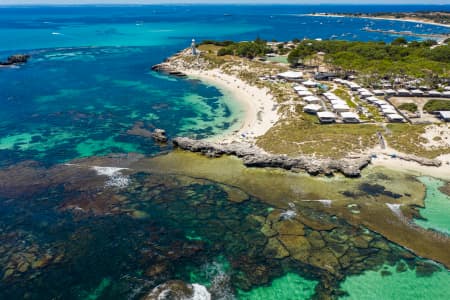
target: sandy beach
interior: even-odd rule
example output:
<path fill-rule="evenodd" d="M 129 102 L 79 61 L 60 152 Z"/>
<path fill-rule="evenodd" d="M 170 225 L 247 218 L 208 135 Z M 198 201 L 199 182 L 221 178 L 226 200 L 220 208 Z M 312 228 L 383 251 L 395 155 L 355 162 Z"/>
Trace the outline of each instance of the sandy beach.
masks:
<path fill-rule="evenodd" d="M 391 21 L 406 22 L 410 22 L 414 23 L 432 25 L 450 28 L 450 24 L 443 24 L 429 21 L 420 19 L 403 18 L 399 18 L 391 17 L 393 18 L 385 17 L 380 17 L 358 16 L 337 15 L 329 14 L 325 15 L 323 14 L 307 14 L 307 16 L 322 17 L 327 17 L 348 18 L 356 18 L 365 19 L 384 20 Z"/>
<path fill-rule="evenodd" d="M 230 93 L 234 100 L 239 102 L 242 105 L 245 115 L 239 128 L 210 138 L 210 140 L 226 144 L 234 142 L 248 142 L 252 143 L 256 137 L 263 135 L 278 121 L 279 117 L 277 110 L 277 104 L 268 90 L 252 86 L 238 78 L 224 73 L 218 69 L 206 70 L 185 69 L 181 71 L 191 78 L 198 79 L 205 83 L 213 85 L 221 90 L 225 93 Z"/>
<path fill-rule="evenodd" d="M 450 181 L 450 154 L 438 156 L 440 157 L 435 158 L 443 163 L 440 167 L 422 165 L 414 161 L 409 161 L 399 158 L 399 157 L 407 155 L 389 147 L 382 149 L 378 146 L 366 152 L 368 154 L 374 156 L 371 160 L 371 165 L 376 166 L 381 166 L 390 169 L 415 175 L 420 176 L 429 176 Z"/>

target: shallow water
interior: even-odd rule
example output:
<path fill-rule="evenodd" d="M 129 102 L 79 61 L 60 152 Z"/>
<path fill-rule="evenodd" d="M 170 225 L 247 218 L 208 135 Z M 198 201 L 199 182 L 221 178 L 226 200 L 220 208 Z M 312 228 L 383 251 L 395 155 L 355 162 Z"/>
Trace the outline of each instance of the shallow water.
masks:
<path fill-rule="evenodd" d="M 421 182 L 426 185 L 427 189 L 425 200 L 425 208 L 420 209 L 420 215 L 425 219 L 416 219 L 414 222 L 420 226 L 429 229 L 433 229 L 437 231 L 442 232 L 448 235 L 450 234 L 450 197 L 439 190 L 445 183 L 443 181 L 429 177 L 419 177 Z"/>
<path fill-rule="evenodd" d="M 378 271 L 368 271 L 359 276 L 349 277 L 342 283 L 341 288 L 349 294 L 339 299 L 356 299 L 360 300 L 377 299 L 448 299 L 450 296 L 450 272 L 440 266 L 436 266 L 436 270 L 431 274 L 421 274 L 416 270 L 412 270 L 403 262 L 393 266 L 386 265 Z"/>

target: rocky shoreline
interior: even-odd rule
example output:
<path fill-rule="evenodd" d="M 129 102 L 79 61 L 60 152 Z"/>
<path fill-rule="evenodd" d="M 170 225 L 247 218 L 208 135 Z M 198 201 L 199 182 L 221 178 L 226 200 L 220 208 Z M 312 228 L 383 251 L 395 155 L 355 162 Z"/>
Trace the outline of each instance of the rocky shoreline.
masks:
<path fill-rule="evenodd" d="M 371 161 L 370 156 L 363 156 L 351 158 L 339 159 L 319 159 L 306 156 L 291 157 L 284 155 L 280 155 L 268 154 L 250 144 L 238 143 L 223 145 L 202 140 L 198 140 L 182 137 L 178 137 L 172 140 L 174 146 L 180 149 L 200 153 L 209 157 L 219 157 L 223 155 L 232 155 L 242 159 L 245 166 L 250 167 L 258 167 L 262 168 L 266 167 L 279 168 L 295 172 L 305 171 L 311 175 L 332 175 L 339 172 L 348 177 L 357 177 L 361 175 L 361 170 L 365 168 Z"/>

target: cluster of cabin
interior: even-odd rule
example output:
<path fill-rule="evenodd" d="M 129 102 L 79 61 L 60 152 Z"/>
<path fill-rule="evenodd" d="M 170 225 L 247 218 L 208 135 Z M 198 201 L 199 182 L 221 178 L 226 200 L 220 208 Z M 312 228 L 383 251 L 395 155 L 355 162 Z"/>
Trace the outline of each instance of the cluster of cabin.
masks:
<path fill-rule="evenodd" d="M 364 115 L 367 119 L 372 117 L 370 106 L 376 107 L 381 115 L 389 122 L 405 122 L 405 117 L 398 111 L 396 107 L 389 102 L 389 97 L 423 97 L 450 98 L 450 87 L 443 87 L 440 91 L 429 89 L 425 87 L 415 88 L 407 88 L 393 89 L 391 84 L 387 83 L 382 84 L 379 89 L 368 89 L 351 80 L 346 80 L 339 78 L 327 77 L 327 79 L 346 87 L 358 100 L 356 109 L 349 107 L 348 103 L 330 91 L 318 95 L 316 88 L 321 85 L 318 81 L 309 79 L 305 80 L 303 72 L 295 71 L 288 71 L 269 77 L 264 80 L 288 82 L 294 83 L 293 89 L 305 104 L 303 108 L 304 112 L 316 115 L 321 123 L 331 123 L 336 122 L 353 123 L 357 123 L 361 122 L 360 115 Z M 450 112 L 443 112 L 439 114 L 441 119 L 448 122 Z"/>
<path fill-rule="evenodd" d="M 303 108 L 304 112 L 317 115 L 318 118 L 321 123 L 332 123 L 337 121 L 338 119 L 345 123 L 359 123 L 360 121 L 357 113 L 351 111 L 351 109 L 346 102 L 331 92 L 326 92 L 320 97 L 311 92 L 311 88 L 315 88 L 320 84 L 317 82 L 312 80 L 308 80 L 294 86 L 293 88 L 306 104 Z"/>

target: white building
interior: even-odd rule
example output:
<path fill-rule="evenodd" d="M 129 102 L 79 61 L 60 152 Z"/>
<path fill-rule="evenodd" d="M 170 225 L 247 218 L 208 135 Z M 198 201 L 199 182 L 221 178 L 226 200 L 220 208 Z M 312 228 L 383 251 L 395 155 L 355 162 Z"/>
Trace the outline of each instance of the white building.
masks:
<path fill-rule="evenodd" d="M 301 72 L 290 71 L 286 71 L 286 72 L 281 73 L 277 75 L 277 77 L 290 81 L 297 81 L 302 79 L 303 77 L 303 73 Z"/>
<path fill-rule="evenodd" d="M 411 91 L 412 95 L 418 97 L 422 97 L 424 94 L 424 92 L 418 89 L 413 90 Z"/>
<path fill-rule="evenodd" d="M 316 96 L 305 96 L 307 97 L 303 97 L 303 100 L 309 104 L 316 104 L 320 103 L 320 99 Z"/>
<path fill-rule="evenodd" d="M 353 112 L 341 112 L 340 115 L 344 123 L 358 123 L 360 122 L 359 118 L 357 114 Z"/>
<path fill-rule="evenodd" d="M 322 110 L 322 106 L 317 104 L 309 104 L 305 106 L 304 105 L 303 111 L 307 113 L 315 114 Z"/>
<path fill-rule="evenodd" d="M 346 104 L 336 104 L 332 105 L 333 110 L 338 113 L 342 112 L 346 112 L 350 111 L 350 109 L 348 105 Z"/>
<path fill-rule="evenodd" d="M 307 90 L 305 91 L 297 91 L 297 94 L 302 97 L 311 96 L 313 96 L 313 93 Z"/>
<path fill-rule="evenodd" d="M 401 89 L 397 90 L 397 95 L 400 96 L 411 96 L 411 92 L 409 90 L 405 89 Z"/>
<path fill-rule="evenodd" d="M 322 112 L 318 112 L 317 115 L 321 123 L 332 123 L 336 121 L 336 116 L 334 113 L 327 111 L 320 111 Z"/>
<path fill-rule="evenodd" d="M 450 111 L 439 111 L 439 115 L 442 120 L 446 122 L 450 122 Z"/>
<path fill-rule="evenodd" d="M 303 84 L 303 85 L 307 87 L 311 87 L 312 88 L 318 86 L 319 84 L 318 82 L 310 80 L 306 81 L 301 83 Z"/>
<path fill-rule="evenodd" d="M 404 118 L 398 114 L 394 113 L 392 114 L 390 114 L 386 115 L 386 116 L 390 122 L 404 122 Z"/>

